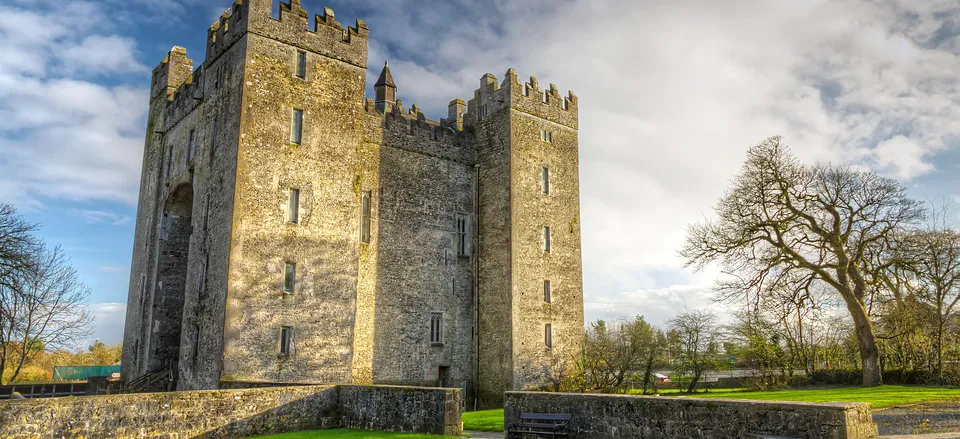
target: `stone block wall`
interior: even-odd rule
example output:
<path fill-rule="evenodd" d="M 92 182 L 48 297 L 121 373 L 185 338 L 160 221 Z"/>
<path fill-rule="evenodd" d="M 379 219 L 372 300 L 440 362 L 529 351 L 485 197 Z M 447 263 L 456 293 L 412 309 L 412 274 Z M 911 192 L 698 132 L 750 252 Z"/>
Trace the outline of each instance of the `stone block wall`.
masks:
<path fill-rule="evenodd" d="M 507 392 L 505 404 L 505 426 L 517 421 L 520 413 L 568 413 L 573 415 L 571 431 L 580 439 L 621 437 L 671 439 L 701 439 L 740 438 L 750 434 L 809 439 L 856 439 L 877 437 L 877 428 L 872 419 L 868 403 L 831 403 L 821 404 L 699 399 L 633 396 L 520 392 Z"/>
<path fill-rule="evenodd" d="M 76 439 L 162 437 L 242 438 L 286 432 L 345 427 L 368 430 L 458 434 L 461 430 L 459 404 L 461 396 L 459 389 L 341 386 L 297 386 L 247 389 L 159 393 L 0 401 L 0 437 L 12 439 L 30 439 L 51 437 Z"/>
<path fill-rule="evenodd" d="M 462 393 L 449 389 L 412 387 L 343 385 L 339 389 L 339 404 L 341 427 L 364 430 L 382 430 L 385 425 L 390 427 L 390 431 L 456 435 L 462 432 L 461 407 Z"/>

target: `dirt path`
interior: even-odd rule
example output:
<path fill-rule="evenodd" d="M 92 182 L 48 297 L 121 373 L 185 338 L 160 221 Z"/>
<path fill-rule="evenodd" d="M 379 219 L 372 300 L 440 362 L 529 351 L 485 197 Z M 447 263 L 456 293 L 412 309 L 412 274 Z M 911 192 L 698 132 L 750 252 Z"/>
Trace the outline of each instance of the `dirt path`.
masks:
<path fill-rule="evenodd" d="M 913 435 L 932 435 L 930 436 L 905 436 L 920 438 L 960 438 L 960 399 L 950 401 L 921 403 L 873 410 L 873 418 L 878 427 L 881 436 Z"/>

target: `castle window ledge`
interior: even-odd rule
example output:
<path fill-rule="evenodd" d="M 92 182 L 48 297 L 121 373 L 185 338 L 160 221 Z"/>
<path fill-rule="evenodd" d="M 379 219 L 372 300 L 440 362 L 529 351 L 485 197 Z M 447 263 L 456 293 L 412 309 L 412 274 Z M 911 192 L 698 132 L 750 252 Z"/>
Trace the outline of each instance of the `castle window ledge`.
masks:
<path fill-rule="evenodd" d="M 444 345 L 443 343 L 431 343 L 431 347 L 437 347 L 441 348 L 445 346 Z"/>

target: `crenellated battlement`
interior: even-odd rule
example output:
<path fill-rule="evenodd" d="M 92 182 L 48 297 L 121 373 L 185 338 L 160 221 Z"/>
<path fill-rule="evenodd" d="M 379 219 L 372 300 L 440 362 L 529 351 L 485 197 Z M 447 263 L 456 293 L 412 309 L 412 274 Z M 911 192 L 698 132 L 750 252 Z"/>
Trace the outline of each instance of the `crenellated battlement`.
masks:
<path fill-rule="evenodd" d="M 193 65 L 193 60 L 186 56 L 187 53 L 185 48 L 178 46 L 174 46 L 163 59 L 159 65 L 152 71 L 151 88 L 151 100 L 162 96 L 168 100 L 172 98 L 176 90 L 183 84 L 191 80 Z"/>
<path fill-rule="evenodd" d="M 496 76 L 487 72 L 480 80 L 480 87 L 474 91 L 474 98 L 469 101 L 465 122 L 468 125 L 476 124 L 485 117 L 503 109 L 509 108 L 543 118 L 555 123 L 578 129 L 578 97 L 570 90 L 566 96 L 562 96 L 556 84 L 550 84 L 547 90 L 541 89 L 537 78 L 531 76 L 528 82 L 521 82 L 514 68 L 507 69 L 503 82 L 498 84 Z"/>
<path fill-rule="evenodd" d="M 250 32 L 307 50 L 361 67 L 366 69 L 367 57 L 367 43 L 369 28 L 362 20 L 357 19 L 354 27 L 343 28 L 337 20 L 333 9 L 324 7 L 323 14 L 314 16 L 313 29 L 309 27 L 309 14 L 301 6 L 300 0 L 290 0 L 280 3 L 280 14 L 279 19 L 272 17 L 272 0 L 243 0 L 248 4 L 249 14 L 248 28 Z"/>
<path fill-rule="evenodd" d="M 472 148 L 465 148 L 467 142 L 467 135 L 445 119 L 438 121 L 428 119 L 415 103 L 408 111 L 399 99 L 386 114 L 380 113 L 372 98 L 366 98 L 364 108 L 367 118 L 368 129 L 372 129 L 376 133 L 371 140 L 388 147 L 392 147 L 464 163 L 470 163 L 474 160 Z"/>

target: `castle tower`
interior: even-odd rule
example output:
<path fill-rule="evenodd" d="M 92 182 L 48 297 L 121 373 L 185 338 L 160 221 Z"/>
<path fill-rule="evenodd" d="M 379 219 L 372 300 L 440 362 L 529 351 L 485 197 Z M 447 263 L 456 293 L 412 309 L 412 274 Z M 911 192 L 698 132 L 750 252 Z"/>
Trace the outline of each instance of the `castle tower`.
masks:
<path fill-rule="evenodd" d="M 393 79 L 387 62 L 385 62 L 383 69 L 375 85 L 375 100 L 377 109 L 384 114 L 391 111 L 396 102 L 397 88 Z"/>
<path fill-rule="evenodd" d="M 206 59 L 195 68 L 183 48 L 173 48 L 153 73 L 121 370 L 124 382 L 173 371 L 180 390 L 207 389 L 257 382 L 367 383 L 459 387 L 485 407 L 500 405 L 503 391 L 543 385 L 543 372 L 578 352 L 583 328 L 580 246 L 576 95 L 561 96 L 554 85 L 543 93 L 534 78 L 524 85 L 511 68 L 502 86 L 488 73 L 471 101 L 451 100 L 446 119 L 430 121 L 416 104 L 403 107 L 388 65 L 384 64 L 371 99 L 366 97 L 368 27 L 361 21 L 344 29 L 330 8 L 311 18 L 297 0 L 282 1 L 275 18 L 271 0 L 238 0 L 207 30 Z"/>
<path fill-rule="evenodd" d="M 476 365 L 480 405 L 488 408 L 501 405 L 504 391 L 545 385 L 544 372 L 564 367 L 581 348 L 583 329 L 583 304 L 579 205 L 578 126 L 577 97 L 571 92 L 563 98 L 553 84 L 548 91 L 541 91 L 535 78 L 523 84 L 511 68 L 501 86 L 491 74 L 484 75 L 466 114 L 467 131 L 475 131 L 479 172 L 478 207 L 478 244 L 479 250 Z"/>

